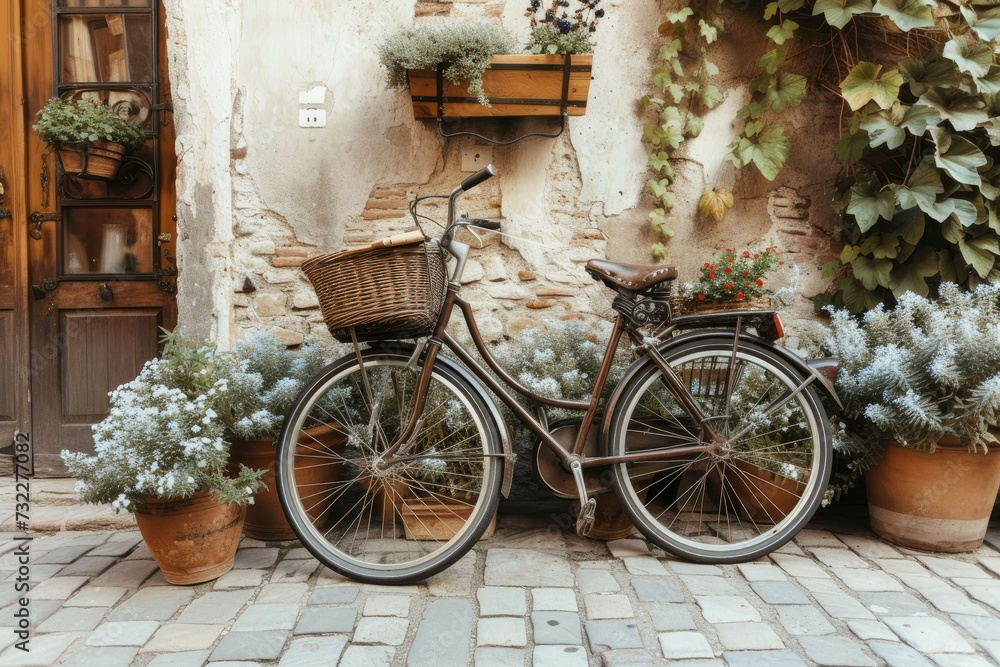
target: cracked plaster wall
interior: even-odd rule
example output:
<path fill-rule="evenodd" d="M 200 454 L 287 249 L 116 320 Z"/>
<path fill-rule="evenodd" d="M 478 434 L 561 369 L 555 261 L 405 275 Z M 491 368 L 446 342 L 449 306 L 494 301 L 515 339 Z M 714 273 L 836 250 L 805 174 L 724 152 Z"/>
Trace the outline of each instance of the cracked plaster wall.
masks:
<path fill-rule="evenodd" d="M 407 94 L 385 88 L 374 48 L 383 35 L 401 26 L 445 16 L 483 17 L 500 22 L 524 39 L 528 32 L 522 0 L 425 0 L 304 0 L 291 4 L 260 0 L 167 0 L 168 42 L 178 130 L 179 321 L 191 334 L 230 343 L 248 330 L 270 330 L 290 346 L 310 335 L 326 336 L 315 298 L 299 269 L 303 258 L 412 228 L 405 207 L 414 194 L 448 191 L 467 174 L 460 172 L 462 150 L 477 147 L 474 139 L 441 140 L 433 123 L 413 120 Z M 587 115 L 569 120 L 569 130 L 557 139 L 530 139 L 492 152 L 501 176 L 470 192 L 461 203 L 473 216 L 505 218 L 506 239 L 490 236 L 468 265 L 466 295 L 482 315 L 479 324 L 488 338 L 514 333 L 547 317 L 595 317 L 609 314 L 610 294 L 587 276 L 581 266 L 591 256 L 649 264 L 648 202 L 643 200 L 647 155 L 635 102 L 646 90 L 663 5 L 652 0 L 606 0 L 608 13 L 596 34 L 598 45 Z M 740 14 L 714 60 L 721 65 L 726 101 L 706 119 L 706 130 L 676 161 L 678 203 L 671 218 L 678 235 L 668 246 L 669 258 L 691 280 L 700 264 L 724 247 L 773 245 L 790 255 L 804 270 L 803 295 L 821 290 L 818 266 L 831 255 L 829 234 L 837 221 L 828 204 L 835 170 L 828 147 L 835 143 L 837 107 L 818 95 L 786 116 L 795 149 L 777 183 L 769 183 L 749 168 L 736 173 L 721 161 L 732 132 L 731 122 L 764 45 L 762 27 Z M 729 187 L 737 194 L 737 206 L 720 226 L 696 219 L 697 198 L 705 187 Z M 298 128 L 298 93 L 318 86 L 325 89 L 326 128 Z M 528 127 L 493 124 L 469 129 L 509 133 Z M 797 308 L 804 314 L 810 307 L 803 297 Z"/>

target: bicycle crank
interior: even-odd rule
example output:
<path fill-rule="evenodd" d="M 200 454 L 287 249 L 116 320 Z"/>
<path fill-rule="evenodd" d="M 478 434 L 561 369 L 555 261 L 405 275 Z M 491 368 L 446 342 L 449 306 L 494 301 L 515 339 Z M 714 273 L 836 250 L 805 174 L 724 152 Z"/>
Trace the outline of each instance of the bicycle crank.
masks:
<path fill-rule="evenodd" d="M 584 478 L 582 465 L 579 460 L 573 460 L 570 465 L 574 480 L 576 484 L 580 504 L 580 508 L 576 523 L 576 533 L 582 537 L 587 537 L 593 527 L 595 518 L 596 508 L 596 499 L 587 497 L 587 490 L 586 483 Z"/>

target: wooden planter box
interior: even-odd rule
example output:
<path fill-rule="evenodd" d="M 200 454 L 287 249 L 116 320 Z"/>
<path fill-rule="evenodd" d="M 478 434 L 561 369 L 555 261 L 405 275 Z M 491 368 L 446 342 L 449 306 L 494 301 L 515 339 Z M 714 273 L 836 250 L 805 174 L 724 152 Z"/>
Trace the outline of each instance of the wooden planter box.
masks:
<path fill-rule="evenodd" d="M 440 95 L 444 102 L 442 117 L 561 116 L 566 57 L 559 55 L 500 55 L 491 57 L 491 66 L 483 75 L 485 93 L 491 103 L 490 107 L 482 106 L 468 91 L 467 81 L 457 86 L 443 79 Z M 409 85 L 415 119 L 433 119 L 438 117 L 438 82 L 436 70 L 409 70 Z M 575 55 L 570 57 L 569 85 L 567 91 L 567 114 L 573 116 L 585 115 L 591 77 L 593 55 Z"/>
<path fill-rule="evenodd" d="M 700 302 L 695 299 L 676 297 L 671 300 L 674 316 L 681 315 L 744 311 L 770 311 L 772 307 L 772 300 L 768 297 L 758 297 L 740 301 L 718 302 Z"/>
<path fill-rule="evenodd" d="M 113 180 L 125 155 L 125 148 L 121 143 L 97 141 L 92 143 L 79 143 L 61 144 L 57 151 L 64 172 L 84 179 L 105 180 Z"/>
<path fill-rule="evenodd" d="M 471 514 L 472 506 L 464 503 L 444 501 L 436 499 L 421 498 L 413 500 L 404 500 L 402 506 L 402 515 L 406 538 L 413 540 L 425 540 L 446 541 L 450 539 L 460 530 Z M 481 539 L 487 539 L 494 534 L 496 527 L 496 516 L 495 514 Z"/>

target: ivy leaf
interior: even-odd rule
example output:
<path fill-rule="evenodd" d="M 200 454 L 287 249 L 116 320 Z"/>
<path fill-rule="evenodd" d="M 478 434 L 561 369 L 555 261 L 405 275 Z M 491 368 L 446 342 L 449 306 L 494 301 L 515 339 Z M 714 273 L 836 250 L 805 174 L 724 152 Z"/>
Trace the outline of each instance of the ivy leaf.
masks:
<path fill-rule="evenodd" d="M 899 64 L 905 81 L 909 82 L 910 90 L 914 95 L 918 96 L 923 94 L 932 87 L 949 87 L 955 84 L 955 65 L 951 60 L 938 59 L 928 60 L 906 59 Z"/>
<path fill-rule="evenodd" d="M 945 57 L 953 61 L 960 71 L 968 73 L 975 78 L 984 77 L 993 63 L 993 52 L 989 45 L 981 42 L 971 46 L 965 36 L 958 36 L 948 41 L 945 45 L 942 52 Z"/>
<path fill-rule="evenodd" d="M 849 264 L 853 263 L 860 253 L 860 247 L 855 245 L 851 245 L 847 244 L 842 250 L 840 257 L 841 264 Z"/>
<path fill-rule="evenodd" d="M 901 74 L 896 70 L 891 70 L 880 77 L 881 65 L 863 61 L 855 66 L 840 85 L 844 99 L 848 102 L 852 110 L 857 111 L 873 99 L 881 109 L 888 109 L 897 98 L 903 81 Z"/>
<path fill-rule="evenodd" d="M 783 62 L 786 56 L 786 51 L 784 47 L 778 46 L 765 53 L 761 58 L 760 63 L 761 68 L 770 74 L 775 74 L 780 66 Z"/>
<path fill-rule="evenodd" d="M 672 79 L 669 70 L 659 68 L 653 71 L 652 82 L 656 87 L 665 92 L 672 83 Z"/>
<path fill-rule="evenodd" d="M 676 24 L 686 22 L 687 18 L 693 15 L 693 10 L 689 7 L 685 7 L 675 12 L 669 12 L 665 15 L 666 21 L 672 24 Z"/>
<path fill-rule="evenodd" d="M 649 213 L 650 227 L 656 232 L 668 238 L 672 237 L 674 235 L 674 231 L 667 222 L 667 212 L 662 208 L 658 208 Z"/>
<path fill-rule="evenodd" d="M 867 290 L 874 290 L 878 287 L 889 287 L 890 281 L 890 276 L 893 265 L 893 261 L 886 259 L 877 259 L 873 260 L 867 256 L 861 255 L 852 264 L 852 271 L 855 276 Z"/>
<path fill-rule="evenodd" d="M 906 129 L 913 135 L 918 137 L 923 135 L 929 127 L 935 127 L 943 121 L 937 110 L 929 106 L 923 105 L 917 105 L 907 108 L 899 125 Z"/>
<path fill-rule="evenodd" d="M 991 94 L 1000 93 L 1000 66 L 993 65 L 989 70 L 986 76 L 974 79 L 975 85 L 980 93 Z"/>
<path fill-rule="evenodd" d="M 723 94 L 715 85 L 708 85 L 703 88 L 700 93 L 700 101 L 707 109 L 711 109 L 718 105 L 724 98 Z"/>
<path fill-rule="evenodd" d="M 746 157 L 755 164 L 763 176 L 769 180 L 773 181 L 790 154 L 792 145 L 784 135 L 782 127 L 777 125 L 766 125 L 757 133 L 753 142 L 747 142 L 749 146 L 740 145 Z"/>
<path fill-rule="evenodd" d="M 926 297 L 929 293 L 929 287 L 926 279 L 935 276 L 938 272 L 938 257 L 932 246 L 923 246 L 904 264 L 896 267 L 892 272 L 889 286 L 897 299 L 907 292 L 913 292 Z"/>
<path fill-rule="evenodd" d="M 992 41 L 1000 32 L 1000 12 L 995 8 L 982 11 L 978 16 L 972 7 L 961 6 L 960 10 L 968 25 L 986 42 Z"/>
<path fill-rule="evenodd" d="M 643 132 L 642 141 L 657 146 L 661 145 L 662 141 L 662 129 L 656 125 L 647 124 L 643 126 Z"/>
<path fill-rule="evenodd" d="M 939 170 L 934 166 L 933 159 L 927 155 L 910 175 L 905 185 L 898 186 L 896 190 L 897 201 L 902 209 L 910 209 L 917 207 L 928 212 L 935 204 L 938 195 L 944 192 Z"/>
<path fill-rule="evenodd" d="M 1000 238 L 990 233 L 978 237 L 960 241 L 959 246 L 962 256 L 973 268 L 980 277 L 985 279 L 989 275 L 1000 252 Z"/>
<path fill-rule="evenodd" d="M 805 4 L 804 0 L 778 0 L 778 4 L 779 8 L 782 13 L 787 13 L 798 10 Z"/>
<path fill-rule="evenodd" d="M 863 131 L 846 134 L 844 136 L 834 149 L 835 157 L 841 162 L 847 164 L 854 164 L 858 162 L 864 154 L 864 150 L 869 147 L 869 141 L 867 133 Z"/>
<path fill-rule="evenodd" d="M 872 11 L 873 5 L 872 0 L 817 0 L 813 8 L 812 16 L 823 13 L 826 21 L 829 25 L 842 29 L 855 15 Z"/>
<path fill-rule="evenodd" d="M 736 114 L 738 119 L 744 119 L 748 117 L 755 119 L 760 117 L 766 112 L 766 108 L 762 104 L 755 102 L 751 102 L 751 103 L 739 109 Z"/>
<path fill-rule="evenodd" d="M 953 282 L 958 282 L 954 256 L 947 250 L 940 250 L 938 253 L 938 271 L 942 280 Z"/>
<path fill-rule="evenodd" d="M 797 74 L 783 72 L 777 75 L 765 95 L 763 102 L 779 113 L 787 106 L 795 106 L 801 103 L 806 95 L 807 81 L 805 77 Z"/>
<path fill-rule="evenodd" d="M 876 178 L 871 181 L 860 182 L 851 187 L 851 199 L 847 209 L 848 213 L 854 215 L 861 232 L 866 232 L 873 227 L 880 217 L 888 220 L 892 219 L 895 208 L 895 198 L 891 188 L 882 188 Z"/>
<path fill-rule="evenodd" d="M 669 161 L 669 155 L 663 151 L 655 153 L 651 153 L 647 163 L 649 167 L 655 170 L 668 179 L 672 181 L 674 177 L 673 171 Z"/>
<path fill-rule="evenodd" d="M 663 263 L 666 258 L 666 249 L 665 245 L 661 242 L 657 242 L 651 246 L 651 252 L 655 261 L 658 263 Z"/>
<path fill-rule="evenodd" d="M 685 133 L 690 137 L 698 137 L 704 128 L 704 122 L 700 117 L 690 114 L 687 119 Z"/>
<path fill-rule="evenodd" d="M 990 119 L 990 123 L 986 126 L 986 130 L 990 139 L 991 146 L 1000 146 L 1000 118 L 995 117 Z"/>
<path fill-rule="evenodd" d="M 773 26 L 767 33 L 767 37 L 780 46 L 787 41 L 792 38 L 794 31 L 800 26 L 792 20 L 786 20 L 780 25 Z"/>
<path fill-rule="evenodd" d="M 897 234 L 889 233 L 871 235 L 862 246 L 862 252 L 871 254 L 873 258 L 877 260 L 888 259 L 895 259 L 899 253 L 900 247 L 899 238 Z M 887 282 L 881 286 L 888 287 Z"/>
<path fill-rule="evenodd" d="M 765 7 L 764 11 L 763 16 L 765 20 L 770 20 L 778 11 L 779 7 L 778 2 L 769 2 Z"/>
<path fill-rule="evenodd" d="M 935 0 L 878 0 L 873 8 L 876 13 L 887 17 L 898 27 L 905 32 L 917 27 L 932 27 L 934 23 L 933 9 L 936 5 Z"/>
<path fill-rule="evenodd" d="M 912 209 L 896 215 L 896 219 L 901 222 L 900 226 L 897 228 L 897 232 L 904 242 L 916 246 L 923 237 L 925 230 L 925 218 L 923 212 L 917 209 Z"/>
<path fill-rule="evenodd" d="M 964 227 L 968 227 L 976 223 L 978 216 L 978 212 L 974 204 L 966 200 L 953 198 L 947 198 L 935 202 L 929 206 L 924 208 L 928 215 L 939 222 L 944 222 L 953 216 Z"/>
<path fill-rule="evenodd" d="M 903 144 L 907 133 L 903 128 L 896 125 L 889 119 L 881 114 L 871 114 L 863 119 L 860 123 L 860 127 L 868 132 L 871 147 L 877 147 L 885 144 L 888 149 L 895 149 Z"/>
<path fill-rule="evenodd" d="M 682 42 L 678 39 L 674 39 L 669 42 L 662 45 L 659 51 L 659 57 L 665 61 L 671 61 L 678 57 L 682 47 Z"/>
<path fill-rule="evenodd" d="M 700 19 L 698 24 L 700 33 L 704 38 L 707 44 L 712 44 L 718 38 L 718 30 L 714 27 L 708 24 L 704 19 Z"/>
<path fill-rule="evenodd" d="M 721 222 L 725 216 L 726 212 L 734 206 L 734 197 L 728 190 L 719 188 L 720 189 L 707 190 L 702 194 L 699 201 L 698 208 L 700 215 L 705 218 L 712 218 L 717 222 Z"/>
<path fill-rule="evenodd" d="M 656 198 L 660 200 L 664 199 L 669 192 L 670 180 L 665 178 L 660 180 L 654 179 L 649 179 L 647 182 L 647 191 Z"/>
<path fill-rule="evenodd" d="M 681 102 L 684 96 L 683 89 L 681 85 L 671 83 L 667 88 L 666 92 L 670 95 L 675 105 Z"/>
<path fill-rule="evenodd" d="M 981 122 L 985 122 L 988 118 L 985 106 L 980 97 L 967 93 L 956 88 L 946 91 L 939 88 L 933 88 L 918 99 L 915 105 L 924 105 L 933 108 L 945 119 L 950 121 L 955 130 L 960 131 L 972 130 Z"/>
<path fill-rule="evenodd" d="M 975 144 L 960 136 L 953 136 L 942 128 L 933 128 L 932 133 L 936 145 L 935 160 L 936 165 L 946 171 L 952 178 L 961 183 L 977 186 L 981 185 L 981 178 L 977 168 L 988 163 L 987 158 Z"/>
<path fill-rule="evenodd" d="M 865 289 L 857 280 L 850 278 L 845 278 L 839 282 L 843 298 L 844 304 L 852 313 L 859 313 L 873 309 L 880 302 L 875 297 L 870 290 Z"/>

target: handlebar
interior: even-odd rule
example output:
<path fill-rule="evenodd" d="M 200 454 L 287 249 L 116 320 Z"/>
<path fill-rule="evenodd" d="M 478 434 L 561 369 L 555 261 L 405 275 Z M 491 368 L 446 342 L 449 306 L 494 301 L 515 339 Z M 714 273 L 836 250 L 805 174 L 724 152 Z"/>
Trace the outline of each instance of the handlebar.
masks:
<path fill-rule="evenodd" d="M 492 164 L 488 164 L 486 167 L 466 178 L 459 186 L 462 192 L 467 191 L 473 188 L 497 174 Z"/>

